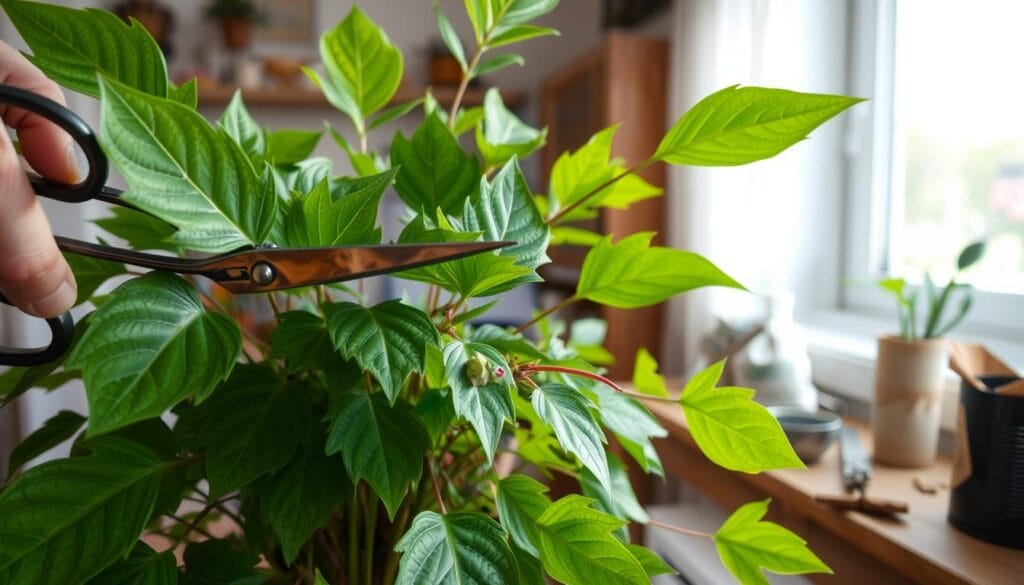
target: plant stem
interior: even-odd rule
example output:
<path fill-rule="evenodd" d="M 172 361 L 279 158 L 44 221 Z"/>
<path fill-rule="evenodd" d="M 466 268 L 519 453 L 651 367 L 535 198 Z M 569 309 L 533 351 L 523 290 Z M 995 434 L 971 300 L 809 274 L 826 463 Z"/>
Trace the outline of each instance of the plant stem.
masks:
<path fill-rule="evenodd" d="M 431 460 L 428 456 L 425 462 L 428 467 L 433 487 L 435 497 L 442 514 L 447 514 L 447 510 L 443 500 L 439 484 Z"/>
<path fill-rule="evenodd" d="M 580 299 L 574 295 L 569 297 L 568 297 L 555 305 L 539 313 L 529 321 L 521 325 L 515 329 L 514 333 L 522 333 L 547 316 L 561 309 Z"/>
<path fill-rule="evenodd" d="M 365 585 L 373 585 L 374 553 L 376 549 L 374 541 L 377 521 L 377 516 L 379 504 L 379 499 L 371 493 L 368 497 L 369 501 L 366 506 L 368 513 L 364 516 L 365 524 L 365 537 L 366 547 L 364 551 L 364 581 Z"/>
<path fill-rule="evenodd" d="M 197 526 L 193 526 L 192 530 L 206 537 L 211 539 L 216 538 L 205 530 Z M 166 516 L 172 519 L 181 524 L 189 524 L 189 522 L 183 518 L 174 514 L 166 514 Z"/>
<path fill-rule="evenodd" d="M 348 510 L 349 515 L 348 534 L 348 581 L 350 585 L 356 585 L 358 582 L 358 554 L 359 550 L 358 525 L 358 515 L 357 517 L 358 504 L 355 498 Z"/>
<path fill-rule="evenodd" d="M 483 54 L 487 50 L 486 39 L 477 49 L 466 69 L 464 73 L 451 107 L 448 118 L 448 123 L 449 129 L 454 129 L 458 111 L 472 77 L 473 72 Z"/>
<path fill-rule="evenodd" d="M 215 504 L 209 504 L 203 508 L 191 522 L 187 524 L 183 532 L 172 544 L 169 550 L 174 550 L 184 542 L 192 531 L 199 531 L 207 535 L 209 534 L 198 528 L 198 524 L 215 508 Z"/>
<path fill-rule="evenodd" d="M 274 293 L 270 292 L 272 293 L 267 293 L 267 297 L 271 307 L 274 313 L 275 317 L 279 319 L 281 312 Z"/>
<path fill-rule="evenodd" d="M 341 579 L 344 573 L 341 564 L 334 551 L 324 534 L 323 531 L 317 531 L 317 540 L 321 547 L 324 551 L 330 563 L 336 579 Z"/>
<path fill-rule="evenodd" d="M 585 195 L 559 211 L 559 212 L 546 220 L 549 225 L 553 225 L 566 215 L 579 207 L 603 190 L 629 175 L 640 171 L 657 162 L 652 159 L 648 159 L 628 169 L 606 181 L 593 189 Z"/>
<path fill-rule="evenodd" d="M 631 391 L 623 388 L 608 378 L 599 374 L 578 369 L 561 366 L 536 364 L 530 365 L 522 366 L 519 371 L 526 376 L 536 372 L 549 372 L 560 373 L 585 377 L 602 383 L 625 395 L 643 400 L 671 403 L 677 403 L 677 400 L 667 397 L 653 396 L 646 394 Z"/>
<path fill-rule="evenodd" d="M 669 531 L 689 536 L 713 539 L 713 535 L 709 533 L 704 532 L 671 525 L 652 519 L 650 519 L 648 523 L 653 526 Z"/>

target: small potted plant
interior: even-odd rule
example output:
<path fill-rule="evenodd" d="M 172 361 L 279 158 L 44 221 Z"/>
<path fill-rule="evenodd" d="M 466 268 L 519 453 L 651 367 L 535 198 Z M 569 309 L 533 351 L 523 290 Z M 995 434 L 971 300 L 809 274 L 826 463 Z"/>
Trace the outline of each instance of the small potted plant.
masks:
<path fill-rule="evenodd" d="M 896 298 L 900 335 L 887 335 L 879 337 L 875 379 L 875 394 L 872 422 L 875 458 L 879 462 L 896 466 L 917 467 L 931 465 L 936 455 L 947 354 L 944 336 L 961 323 L 971 307 L 973 300 L 971 285 L 957 282 L 957 277 L 981 258 L 985 249 L 985 242 L 975 242 L 964 248 L 959 255 L 956 272 L 940 291 L 928 273 L 923 277 L 924 311 L 919 311 L 921 290 L 908 288 L 904 278 L 881 279 L 877 284 Z M 955 296 L 960 296 L 959 307 L 946 319 L 946 310 Z"/>
<path fill-rule="evenodd" d="M 251 0 L 214 0 L 206 7 L 206 16 L 212 20 L 219 20 L 221 24 L 224 42 L 227 47 L 234 50 L 244 49 L 250 44 L 253 24 L 260 22 L 261 14 L 259 10 Z"/>

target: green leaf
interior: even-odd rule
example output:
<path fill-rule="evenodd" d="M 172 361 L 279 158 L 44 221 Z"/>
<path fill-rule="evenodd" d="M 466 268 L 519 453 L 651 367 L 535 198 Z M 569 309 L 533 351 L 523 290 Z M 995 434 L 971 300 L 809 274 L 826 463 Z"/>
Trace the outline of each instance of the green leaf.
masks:
<path fill-rule="evenodd" d="M 485 515 L 469 512 L 456 512 L 443 515 L 430 511 L 418 513 L 409 530 L 394 548 L 402 554 L 396 584 L 401 585 L 457 585 L 472 583 L 494 585 L 519 585 L 519 577 L 513 552 L 507 541 L 507 536 L 499 524 Z"/>
<path fill-rule="evenodd" d="M 596 232 L 584 229 L 560 225 L 552 228 L 550 245 L 571 245 L 591 247 L 600 242 L 602 235 Z"/>
<path fill-rule="evenodd" d="M 781 468 L 804 468 L 803 464 L 793 450 L 776 418 L 761 405 L 753 401 L 754 390 L 736 387 L 714 387 L 721 377 L 724 366 L 724 360 L 710 366 L 690 379 L 679 398 L 690 432 L 701 451 L 716 464 L 731 470 L 752 473 Z"/>
<path fill-rule="evenodd" d="M 538 558 L 531 555 L 517 546 L 513 542 L 512 549 L 516 559 L 517 566 L 519 573 L 519 585 L 547 585 L 547 581 L 544 574 L 542 566 Z"/>
<path fill-rule="evenodd" d="M 488 345 L 502 353 L 514 356 L 519 355 L 523 361 L 541 360 L 546 359 L 545 354 L 537 349 L 534 345 L 521 334 L 491 323 L 486 323 L 478 327 L 475 327 L 467 333 L 470 340 Z"/>
<path fill-rule="evenodd" d="M 91 453 L 86 456 L 51 461 L 28 470 L 0 493 L 0 581 L 8 585 L 73 585 L 83 583 L 117 560 L 127 555 L 152 514 L 165 464 L 146 448 L 121 439 L 107 437 L 90 442 Z"/>
<path fill-rule="evenodd" d="M 497 0 L 498 10 L 495 11 L 495 28 L 499 33 L 502 29 L 527 22 L 550 12 L 558 5 L 559 0 Z"/>
<path fill-rule="evenodd" d="M 589 469 L 584 469 L 579 477 L 582 494 L 596 501 L 596 508 L 615 517 L 645 524 L 651 519 L 637 499 L 632 486 L 626 466 L 620 459 L 609 453 L 607 457 L 611 483 L 611 490 L 605 489 Z M 628 542 L 628 531 L 623 534 Z"/>
<path fill-rule="evenodd" d="M 264 515 L 274 529 L 282 545 L 285 561 L 291 565 L 306 542 L 327 522 L 335 505 L 341 501 L 344 495 L 351 495 L 352 491 L 340 457 L 325 455 L 322 440 L 308 442 L 300 446 L 297 453 L 289 463 L 263 483 L 260 500 Z"/>
<path fill-rule="evenodd" d="M 331 424 L 326 448 L 328 454 L 341 453 L 350 478 L 355 485 L 361 479 L 365 479 L 385 504 L 391 519 L 404 499 L 407 488 L 421 477 L 424 452 L 430 448 L 430 441 L 412 406 L 400 399 L 391 407 L 383 393 L 366 394 L 355 390 L 343 396 L 331 417 Z"/>
<path fill-rule="evenodd" d="M 19 468 L 40 455 L 61 444 L 76 434 L 86 422 L 86 418 L 72 411 L 62 410 L 42 424 L 44 425 L 33 432 L 14 448 L 9 457 L 7 475 L 11 478 Z"/>
<path fill-rule="evenodd" d="M 663 377 L 657 372 L 658 368 L 658 364 L 654 357 L 650 354 L 646 348 L 641 347 L 637 351 L 632 382 L 637 391 L 641 392 L 648 395 L 660 397 L 669 397 L 666 383 Z"/>
<path fill-rule="evenodd" d="M 456 136 L 460 136 L 466 132 L 476 127 L 484 119 L 484 112 L 482 106 L 477 106 L 469 108 L 461 108 L 456 116 L 456 121 L 452 131 Z"/>
<path fill-rule="evenodd" d="M 266 582 L 266 576 L 262 575 L 254 566 L 257 562 L 257 557 L 243 552 L 226 540 L 210 539 L 204 541 L 189 543 L 184 552 L 184 582 L 188 585 L 261 585 Z"/>
<path fill-rule="evenodd" d="M 505 420 L 514 421 L 515 417 L 510 392 L 512 384 L 511 369 L 502 355 L 491 347 L 483 344 L 454 341 L 444 347 L 445 372 L 452 390 L 455 413 L 470 422 L 480 439 L 489 463 L 493 463 L 493 457 L 500 440 Z M 475 386 L 468 372 L 470 361 L 480 359 L 486 362 L 484 375 L 486 383 Z"/>
<path fill-rule="evenodd" d="M 259 178 L 244 152 L 223 130 L 217 132 L 195 111 L 171 101 L 146 95 L 103 77 L 100 82 L 102 95 L 101 144 L 129 186 L 122 198 L 180 229 L 174 235 L 174 242 L 199 251 L 220 252 L 262 243 L 273 226 L 277 212 L 278 196 L 261 188 Z"/>
<path fill-rule="evenodd" d="M 87 302 L 101 285 L 111 278 L 127 273 L 124 264 L 96 258 L 65 252 L 64 256 L 73 271 L 78 287 L 78 297 L 76 301 L 77 305 Z"/>
<path fill-rule="evenodd" d="M 198 79 L 194 77 L 184 82 L 179 86 L 170 85 L 168 88 L 168 98 L 193 110 L 197 108 L 198 104 Z"/>
<path fill-rule="evenodd" d="M 387 123 L 400 119 L 412 111 L 424 102 L 424 98 L 414 99 L 397 105 L 385 110 L 375 117 L 370 123 L 366 130 L 371 131 Z"/>
<path fill-rule="evenodd" d="M 467 70 L 467 63 L 463 46 L 452 24 L 435 1 L 434 8 L 440 33 L 443 41 L 453 57 L 457 60 L 464 74 Z"/>
<path fill-rule="evenodd" d="M 454 136 L 435 113 L 427 116 L 409 141 L 399 132 L 391 144 L 391 162 L 393 167 L 400 167 L 396 177 L 395 188 L 402 200 L 412 209 L 425 209 L 431 211 L 440 208 L 447 213 L 461 213 L 465 200 L 477 191 L 481 175 L 479 165 L 475 159 L 465 153 Z"/>
<path fill-rule="evenodd" d="M 644 405 L 630 397 L 599 384 L 592 387 L 590 391 L 594 394 L 599 405 L 599 416 L 603 425 L 615 434 L 623 448 L 633 457 L 645 472 L 663 475 L 663 469 L 659 458 L 650 439 L 666 437 L 668 433 Z"/>
<path fill-rule="evenodd" d="M 958 257 L 957 264 L 958 270 L 963 271 L 970 267 L 979 261 L 985 252 L 987 244 L 985 241 L 979 241 L 970 244 L 963 249 Z"/>
<path fill-rule="evenodd" d="M 833 573 L 807 546 L 806 541 L 780 525 L 762 520 L 767 510 L 770 498 L 762 501 L 748 503 L 736 510 L 713 536 L 720 558 L 725 566 L 739 582 L 745 585 L 767 585 L 770 583 L 761 570 L 766 570 L 781 574 Z"/>
<path fill-rule="evenodd" d="M 649 577 L 665 574 L 678 574 L 678 572 L 662 558 L 650 550 L 641 546 L 633 544 L 626 544 L 626 547 L 642 566 Z"/>
<path fill-rule="evenodd" d="M 209 400 L 208 423 L 204 432 L 207 451 L 206 467 L 211 496 L 219 497 L 244 486 L 263 475 L 276 472 L 290 461 L 299 444 L 306 436 L 306 430 L 312 423 L 312 412 L 308 390 L 297 383 L 285 384 L 270 367 L 262 365 L 243 365 L 236 368 L 231 377 L 216 390 Z"/>
<path fill-rule="evenodd" d="M 582 465 L 593 472 L 600 483 L 607 491 L 612 491 L 611 479 L 604 448 L 605 437 L 590 411 L 595 405 L 585 396 L 577 390 L 561 384 L 543 384 L 532 393 L 532 404 L 539 417 L 554 430 L 555 434 L 564 450 L 575 455 Z"/>
<path fill-rule="evenodd" d="M 236 90 L 231 100 L 219 119 L 218 124 L 242 149 L 254 163 L 263 159 L 267 154 L 267 138 L 263 129 L 251 116 L 245 106 L 242 97 L 241 90 Z"/>
<path fill-rule="evenodd" d="M 417 416 L 425 427 L 431 439 L 431 444 L 435 446 L 448 429 L 455 416 L 455 412 L 451 394 L 439 388 L 431 388 L 421 394 L 415 406 Z M 431 344 L 428 348 L 434 348 Z"/>
<path fill-rule="evenodd" d="M 311 155 L 322 135 L 323 132 L 292 129 L 284 129 L 271 132 L 266 136 L 266 148 L 268 160 L 275 166 L 284 166 L 297 163 L 307 158 Z"/>
<path fill-rule="evenodd" d="M 477 77 L 489 74 L 513 65 L 523 66 L 526 63 L 523 57 L 517 54 L 504 54 L 490 57 L 480 60 L 471 73 L 473 77 Z"/>
<path fill-rule="evenodd" d="M 517 244 L 499 250 L 498 254 L 516 258 L 516 264 L 533 269 L 550 261 L 546 253 L 550 237 L 550 231 L 539 211 L 516 159 L 513 157 L 494 177 L 489 184 L 485 178 L 481 180 L 480 194 L 467 201 L 463 216 L 465 231 L 483 231 L 485 241 L 513 241 Z"/>
<path fill-rule="evenodd" d="M 491 88 L 486 93 L 483 106 L 484 116 L 482 127 L 478 125 L 476 133 L 476 143 L 487 167 L 495 167 L 503 165 L 515 157 L 522 159 L 527 157 L 545 144 L 548 130 L 537 130 L 525 124 L 505 107 L 499 92 L 496 88 Z"/>
<path fill-rule="evenodd" d="M 327 129 L 336 143 L 340 147 L 345 151 L 351 165 L 356 172 L 358 176 L 364 177 L 373 175 L 384 171 L 386 166 L 379 158 L 367 153 L 363 153 L 353 149 L 344 136 L 333 127 L 330 123 L 325 121 L 324 124 Z"/>
<path fill-rule="evenodd" d="M 711 166 L 740 165 L 772 157 L 807 137 L 811 131 L 853 105 L 864 100 L 845 96 L 803 93 L 771 88 L 731 86 L 706 97 L 680 118 L 665 136 L 652 158 L 672 164 Z"/>
<path fill-rule="evenodd" d="M 568 585 L 617 584 L 631 585 L 650 583 L 643 567 L 625 546 L 612 533 L 627 523 L 592 508 L 593 500 L 577 495 L 569 495 L 557 501 L 544 512 L 536 523 L 539 538 L 538 547 L 545 570 L 553 578 Z"/>
<path fill-rule="evenodd" d="M 560 36 L 560 33 L 556 29 L 532 25 L 519 25 L 510 27 L 499 34 L 493 36 L 488 44 L 489 47 L 493 48 L 524 41 L 538 37 L 549 36 Z"/>
<path fill-rule="evenodd" d="M 366 178 L 341 180 L 332 191 L 345 193 L 336 197 L 325 181 L 320 182 L 304 199 L 296 200 L 288 216 L 287 231 L 289 244 L 293 247 L 309 247 L 375 244 L 381 242 L 381 230 L 377 225 L 377 215 L 383 195 L 395 176 L 395 169 Z"/>
<path fill-rule="evenodd" d="M 510 535 L 516 546 L 533 556 L 539 558 L 540 554 L 535 543 L 540 541 L 536 524 L 537 520 L 553 504 L 546 494 L 549 488 L 531 477 L 520 474 L 513 474 L 499 481 L 497 492 L 497 503 L 499 519 Z"/>
<path fill-rule="evenodd" d="M 27 2 L 19 0 L 3 0 L 0 4 L 34 54 L 29 59 L 55 82 L 75 91 L 97 98 L 101 92 L 97 82 L 97 73 L 151 95 L 165 97 L 168 92 L 167 69 L 162 52 L 145 28 L 135 20 L 129 25 L 107 10 L 91 9 L 79 10 L 37 2 Z"/>
<path fill-rule="evenodd" d="M 280 314 L 277 327 L 270 333 L 271 357 L 289 359 L 289 367 L 292 371 L 305 370 L 324 370 L 334 361 L 340 360 L 340 356 L 334 347 L 324 319 L 308 311 L 289 311 Z"/>
<path fill-rule="evenodd" d="M 347 302 L 331 304 L 324 307 L 329 332 L 336 347 L 346 359 L 353 359 L 365 370 L 370 372 L 376 377 L 385 393 L 392 402 L 397 398 L 405 380 L 412 372 L 423 372 L 426 344 L 438 344 L 436 328 L 424 312 L 393 299 L 370 308 Z"/>
<path fill-rule="evenodd" d="M 708 286 L 720 286 L 743 289 L 743 287 L 705 258 L 695 253 L 650 245 L 654 232 L 640 232 L 621 239 L 617 244 L 613 244 L 611 235 L 605 237 L 589 252 L 584 261 L 576 293 L 578 297 L 617 308 L 636 308 L 659 303 L 679 293 Z"/>
<path fill-rule="evenodd" d="M 319 183 L 327 181 L 329 185 L 332 183 L 333 167 L 331 160 L 324 157 L 313 157 L 285 167 L 273 167 L 272 171 L 278 195 L 287 200 L 291 199 L 296 192 L 301 195 L 307 194 L 315 188 Z"/>
<path fill-rule="evenodd" d="M 90 412 L 89 435 L 101 434 L 131 423 L 160 415 L 189 394 L 203 398 L 230 373 L 241 350 L 241 335 L 237 325 L 226 316 L 206 312 L 190 282 L 169 274 L 153 272 L 123 284 L 112 293 L 112 298 L 93 314 L 90 326 L 68 359 L 68 368 L 82 368 Z"/>
<path fill-rule="evenodd" d="M 152 250 L 163 250 L 178 254 L 181 246 L 171 242 L 176 231 L 174 226 L 152 215 L 124 207 L 114 206 L 109 209 L 114 216 L 97 220 L 93 223 L 111 234 L 126 241 L 132 249 L 139 251 Z"/>
<path fill-rule="evenodd" d="M 353 7 L 343 21 L 322 36 L 320 42 L 320 52 L 328 80 L 319 80 L 318 84 L 323 89 L 328 100 L 337 108 L 349 116 L 360 133 L 364 131 L 365 119 L 388 104 L 398 89 L 403 75 L 403 58 L 399 49 L 391 43 L 387 35 L 357 7 Z"/>
<path fill-rule="evenodd" d="M 140 540 L 133 547 L 127 558 L 120 560 L 97 576 L 89 581 L 89 585 L 176 585 L 178 581 L 177 563 L 173 551 L 166 551 L 158 554 L 144 542 Z"/>

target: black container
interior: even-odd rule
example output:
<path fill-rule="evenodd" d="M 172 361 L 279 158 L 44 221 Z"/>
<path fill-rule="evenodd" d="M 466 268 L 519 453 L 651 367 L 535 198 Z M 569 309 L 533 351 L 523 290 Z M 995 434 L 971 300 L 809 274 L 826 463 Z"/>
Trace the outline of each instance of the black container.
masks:
<path fill-rule="evenodd" d="M 969 465 L 960 460 L 955 467 L 948 519 L 951 524 L 966 533 L 989 542 L 1024 549 L 1024 397 L 1006 396 L 978 390 L 962 383 L 960 402 L 963 411 L 957 434 L 966 433 L 967 441 L 958 435 L 958 460 L 969 454 Z M 1013 377 L 981 377 L 982 382 L 990 388 L 996 388 L 1017 379 Z"/>

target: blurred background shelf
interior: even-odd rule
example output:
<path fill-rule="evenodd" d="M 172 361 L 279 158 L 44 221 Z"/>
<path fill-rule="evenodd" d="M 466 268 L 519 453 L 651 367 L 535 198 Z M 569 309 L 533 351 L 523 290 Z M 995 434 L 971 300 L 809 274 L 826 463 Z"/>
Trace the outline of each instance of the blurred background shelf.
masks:
<path fill-rule="evenodd" d="M 281 87 L 243 89 L 242 93 L 245 103 L 250 106 L 308 106 L 331 107 L 319 90 L 306 87 Z M 200 106 L 227 105 L 237 88 L 229 85 L 212 85 L 202 84 L 199 89 L 198 102 Z M 454 100 L 458 88 L 443 86 L 430 88 L 434 96 L 441 105 L 449 107 Z M 399 89 L 391 103 L 397 104 L 417 99 L 425 94 L 426 88 L 403 88 Z M 487 88 L 468 88 L 463 99 L 463 105 L 474 106 L 482 104 Z M 507 107 L 514 108 L 524 103 L 526 97 L 523 92 L 509 91 L 502 91 L 502 97 Z"/>

